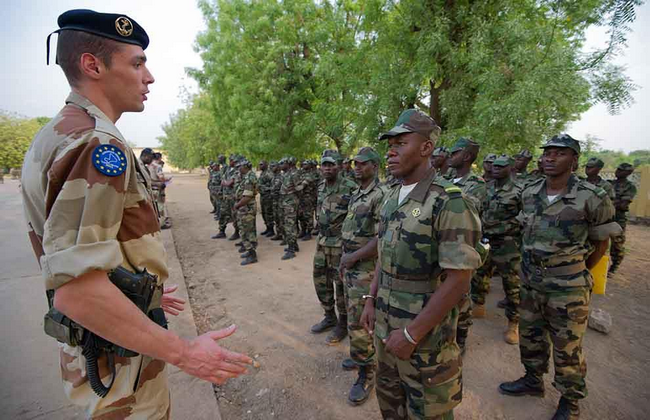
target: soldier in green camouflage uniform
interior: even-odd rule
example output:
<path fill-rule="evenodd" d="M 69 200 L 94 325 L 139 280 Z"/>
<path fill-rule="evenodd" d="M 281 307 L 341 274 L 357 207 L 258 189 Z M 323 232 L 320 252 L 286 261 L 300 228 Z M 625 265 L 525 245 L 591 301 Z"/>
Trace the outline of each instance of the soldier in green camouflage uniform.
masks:
<path fill-rule="evenodd" d="M 376 376 L 377 398 L 384 419 L 453 419 L 453 410 L 462 400 L 461 355 L 455 339 L 459 301 L 469 289 L 471 272 L 480 265 L 480 256 L 476 250 L 481 234 L 480 221 L 475 209 L 463 196 L 460 189 L 437 175 L 430 165 L 429 158 L 441 130 L 431 118 L 416 110 L 407 110 L 401 115 L 393 129 L 381 137 L 389 140 L 388 161 L 391 172 L 403 182 L 389 192 L 380 211 L 378 261 L 372 285 L 364 307 L 361 323 L 370 331 L 374 331 L 378 365 Z"/>
<path fill-rule="evenodd" d="M 275 232 L 274 236 L 269 235 L 272 241 L 282 240 L 284 235 L 283 224 L 283 219 L 280 192 L 283 178 L 282 169 L 284 162 L 285 161 L 281 160 L 278 162 L 272 162 L 271 167 L 273 174 L 272 186 L 273 208 L 274 224 Z"/>
<path fill-rule="evenodd" d="M 483 160 L 483 172 L 482 176 L 485 181 L 488 182 L 492 179 L 492 173 L 491 175 L 493 161 L 494 162 L 496 160 L 497 156 L 496 154 L 490 153 L 485 156 Z"/>
<path fill-rule="evenodd" d="M 520 316 L 520 356 L 526 371 L 525 376 L 515 381 L 500 384 L 500 391 L 506 395 L 519 396 L 525 395 L 544 396 L 543 374 L 547 372 L 552 347 L 555 375 L 554 385 L 562 395 L 554 419 L 576 419 L 579 415 L 578 400 L 586 397 L 586 364 L 582 349 L 582 340 L 586 331 L 593 280 L 589 271 L 606 252 L 609 237 L 620 233 L 620 227 L 613 221 L 614 209 L 606 191 L 580 179 L 571 172 L 580 154 L 580 144 L 566 133 L 551 139 L 543 146 L 543 166 L 546 178 L 536 182 L 524 190 L 522 197 L 522 211 L 519 217 L 522 228 L 522 266 Z"/>
<path fill-rule="evenodd" d="M 446 178 L 449 174 L 449 170 L 450 168 L 448 163 L 449 154 L 449 150 L 445 147 L 436 147 L 431 156 L 431 166 L 436 170 L 438 175 Z"/>
<path fill-rule="evenodd" d="M 233 187 L 234 181 L 236 159 L 236 155 L 230 155 L 229 160 L 229 166 L 224 171 L 222 178 L 222 199 L 221 212 L 219 220 L 219 233 L 211 238 L 215 239 L 226 238 L 225 232 L 228 224 L 231 223 L 235 223 L 232 210 L 234 205 L 234 191 Z"/>
<path fill-rule="evenodd" d="M 211 212 L 210 210 L 210 214 L 214 214 L 216 211 L 216 205 L 211 189 L 212 174 L 215 163 L 214 161 L 210 161 L 207 167 L 208 173 L 208 177 L 207 188 L 209 192 L 209 196 L 211 203 L 213 206 L 213 208 Z"/>
<path fill-rule="evenodd" d="M 507 156 L 499 156 L 492 164 L 492 174 L 493 180 L 487 184 L 487 193 L 483 203 L 481 218 L 483 229 L 483 237 L 489 241 L 490 252 L 485 264 L 478 269 L 472 279 L 471 293 L 473 305 L 473 318 L 485 318 L 485 299 L 489 290 L 490 280 L 496 270 L 501 278 L 506 296 L 505 310 L 508 321 L 508 327 L 504 335 L 505 341 L 509 344 L 517 344 L 519 316 L 518 312 L 520 285 L 518 273 L 521 258 L 520 245 L 521 230 L 517 217 L 521 209 L 521 196 L 523 189 L 520 184 L 516 184 L 511 176 L 512 159 Z"/>
<path fill-rule="evenodd" d="M 220 215 L 221 199 L 222 190 L 221 181 L 222 180 L 221 175 L 222 175 L 220 163 L 218 162 L 213 162 L 212 169 L 210 173 L 210 177 L 209 186 L 211 199 L 214 209 L 214 217 L 217 221 Z"/>
<path fill-rule="evenodd" d="M 627 215 L 629 211 L 629 205 L 637 194 L 637 190 L 633 183 L 626 178 L 634 172 L 634 167 L 628 163 L 621 163 L 617 168 L 615 174 L 617 179 L 610 182 L 613 188 L 615 197 L 613 202 L 615 209 L 615 221 L 620 225 L 623 230 L 622 235 L 613 238 L 610 251 L 611 259 L 611 265 L 608 273 L 615 273 L 622 262 L 625 251 L 625 242 L 626 240 L 625 233 L 627 222 Z"/>
<path fill-rule="evenodd" d="M 272 183 L 274 176 L 266 161 L 262 160 L 259 164 L 260 175 L 259 180 L 260 199 L 262 215 L 266 228 L 266 230 L 261 233 L 262 236 L 273 235 L 274 233 L 273 196 L 272 198 Z"/>
<path fill-rule="evenodd" d="M 350 339 L 350 358 L 343 362 L 344 368 L 359 368 L 359 374 L 347 398 L 351 404 L 357 405 L 366 401 L 374 384 L 375 350 L 372 336 L 359 324 L 364 305 L 363 295 L 368 295 L 376 263 L 377 247 L 377 235 L 379 223 L 379 211 L 388 188 L 379 183 L 377 176 L 380 160 L 379 154 L 369 146 L 360 149 L 355 159 L 355 174 L 359 187 L 351 197 L 348 207 L 348 212 L 342 227 L 343 254 L 340 263 L 340 272 L 344 276 L 348 321 L 348 332 Z"/>
<path fill-rule="evenodd" d="M 449 166 L 454 170 L 454 174 L 452 178 L 447 178 L 454 184 L 460 188 L 467 199 L 473 203 L 478 213 L 481 214 L 482 204 L 487 193 L 485 180 L 481 177 L 471 173 L 471 166 L 476 159 L 480 148 L 478 144 L 471 139 L 460 137 L 450 149 Z M 469 333 L 469 329 L 472 324 L 472 317 L 471 300 L 468 293 L 462 300 L 459 310 L 458 329 L 456 339 L 463 352 L 465 351 L 466 340 Z"/>
<path fill-rule="evenodd" d="M 238 183 L 235 195 L 235 201 L 234 210 L 236 211 L 242 240 L 242 244 L 240 250 L 244 259 L 240 265 L 246 265 L 258 262 L 256 251 L 257 246 L 256 221 L 256 202 L 255 198 L 258 190 L 258 180 L 252 169 L 252 163 L 244 158 L 239 165 L 241 179 Z"/>
<path fill-rule="evenodd" d="M 354 172 L 352 168 L 351 160 L 348 158 L 344 158 L 346 159 L 343 159 L 341 164 L 340 175 L 341 175 L 351 181 L 355 182 L 355 177 Z"/>
<path fill-rule="evenodd" d="M 338 168 L 338 152 L 331 150 L 324 150 L 321 159 L 321 169 L 325 181 L 319 185 L 318 206 L 319 211 L 318 215 L 319 233 L 317 246 L 313 262 L 313 280 L 316 294 L 325 312 L 324 319 L 311 327 L 311 332 L 315 334 L 324 332 L 334 327 L 333 331 L 326 339 L 327 344 L 335 344 L 343 340 L 347 335 L 347 307 L 343 282 L 339 275 L 339 269 L 342 252 L 341 228 L 347 214 L 348 205 L 353 191 L 357 189 L 356 183 L 341 175 Z M 338 323 L 335 310 L 335 303 L 339 314 Z"/>
<path fill-rule="evenodd" d="M 304 241 L 308 241 L 312 239 L 312 232 L 314 225 L 314 214 L 317 202 L 318 175 L 315 170 L 315 162 L 311 160 L 306 160 L 303 164 L 303 168 L 302 181 L 304 185 L 304 188 L 302 192 L 302 209 L 300 222 L 302 230 L 300 238 Z"/>
<path fill-rule="evenodd" d="M 527 172 L 527 168 L 529 164 L 532 159 L 532 153 L 528 150 L 524 149 L 515 155 L 514 154 L 515 162 L 513 169 L 513 177 L 516 183 L 521 184 L 524 189 L 538 178 L 534 176 Z"/>
<path fill-rule="evenodd" d="M 600 172 L 604 166 L 604 162 L 600 159 L 595 157 L 591 157 L 587 162 L 585 168 L 585 172 L 586 176 L 585 180 L 590 183 L 605 190 L 613 203 L 615 199 L 614 190 L 611 183 L 604 179 L 599 176 Z"/>
<path fill-rule="evenodd" d="M 297 240 L 297 220 L 299 200 L 298 195 L 302 190 L 303 186 L 297 173 L 295 165 L 297 160 L 293 157 L 284 158 L 284 174 L 282 184 L 280 191 L 283 220 L 284 241 L 286 244 L 285 253 L 280 259 L 287 260 L 295 257 L 295 253 L 299 251 Z"/>

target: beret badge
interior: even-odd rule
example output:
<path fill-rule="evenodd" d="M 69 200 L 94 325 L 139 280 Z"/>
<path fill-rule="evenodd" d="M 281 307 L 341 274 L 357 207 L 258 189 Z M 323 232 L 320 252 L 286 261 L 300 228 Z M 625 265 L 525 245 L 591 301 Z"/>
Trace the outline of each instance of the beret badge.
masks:
<path fill-rule="evenodd" d="M 116 19 L 115 24 L 115 28 L 119 35 L 126 37 L 130 36 L 133 32 L 133 25 L 131 21 L 127 17 L 121 16 Z"/>

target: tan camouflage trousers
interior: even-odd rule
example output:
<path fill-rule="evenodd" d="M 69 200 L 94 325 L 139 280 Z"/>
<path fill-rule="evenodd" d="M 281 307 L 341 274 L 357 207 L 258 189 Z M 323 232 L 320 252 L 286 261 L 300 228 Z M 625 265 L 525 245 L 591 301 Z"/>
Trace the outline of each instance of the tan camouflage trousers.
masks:
<path fill-rule="evenodd" d="M 442 345 L 438 352 L 432 350 L 422 350 L 419 345 L 409 360 L 401 360 L 386 351 L 382 340 L 375 336 L 375 346 L 377 350 L 378 369 L 376 375 L 376 387 L 377 397 L 383 420 L 404 420 L 408 419 L 445 420 L 453 419 L 453 408 L 462 401 L 462 378 L 461 371 L 462 361 L 456 343 Z"/>
<path fill-rule="evenodd" d="M 160 226 L 164 225 L 168 217 L 167 209 L 165 200 L 166 196 L 165 192 L 161 190 L 152 190 L 155 202 L 158 209 L 159 215 L 159 220 Z"/>
<path fill-rule="evenodd" d="M 522 283 L 521 292 L 519 338 L 521 361 L 527 371 L 541 377 L 548 370 L 552 347 L 555 376 L 553 385 L 565 397 L 574 400 L 585 398 L 587 394 L 585 377 L 587 369 L 582 347 L 582 342 L 587 326 L 591 291 L 586 287 L 567 288 L 560 291 L 541 292 Z"/>
<path fill-rule="evenodd" d="M 624 258 L 626 237 L 625 234 L 626 229 L 627 219 L 617 219 L 616 222 L 620 225 L 623 230 L 622 234 L 613 238 L 612 237 L 610 250 L 611 264 L 611 268 L 615 270 L 620 266 Z"/>
<path fill-rule="evenodd" d="M 325 311 L 330 311 L 334 309 L 335 305 L 340 316 L 347 316 L 347 305 L 345 299 L 345 288 L 343 282 L 340 278 L 338 270 L 342 253 L 341 247 L 329 247 L 318 245 L 317 246 L 313 261 L 313 280 L 316 293 L 321 305 Z"/>
<path fill-rule="evenodd" d="M 257 247 L 256 214 L 254 207 L 247 209 L 243 207 L 236 212 L 241 237 L 242 245 L 246 250 L 255 250 Z"/>
<path fill-rule="evenodd" d="M 85 358 L 81 354 L 81 347 L 71 347 L 60 343 L 60 357 L 62 378 L 65 392 L 72 403 L 79 406 L 86 407 L 86 417 L 93 419 L 170 419 L 170 395 L 167 380 L 166 366 L 164 362 L 145 356 L 139 356 L 131 358 L 115 357 L 116 367 L 116 379 L 108 395 L 103 398 L 98 397 L 92 390 L 86 376 Z M 108 383 L 110 376 L 106 356 L 102 355 L 98 361 L 100 374 L 104 383 Z"/>
<path fill-rule="evenodd" d="M 370 286 L 374 273 L 375 259 L 371 260 L 358 262 L 353 268 L 345 271 L 345 300 L 347 301 L 348 331 L 350 342 L 350 357 L 358 366 L 375 366 L 375 350 L 373 338 L 360 323 L 360 319 L 366 302 L 361 297 L 370 293 Z"/>

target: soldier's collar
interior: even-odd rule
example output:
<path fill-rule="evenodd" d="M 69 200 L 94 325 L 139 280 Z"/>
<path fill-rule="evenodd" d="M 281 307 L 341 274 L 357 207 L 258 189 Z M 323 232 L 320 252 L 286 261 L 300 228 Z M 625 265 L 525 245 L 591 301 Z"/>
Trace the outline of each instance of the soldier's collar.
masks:
<path fill-rule="evenodd" d="M 112 121 L 95 105 L 91 101 L 85 97 L 73 91 L 72 91 L 67 98 L 65 102 L 67 104 L 71 103 L 80 107 L 87 111 L 90 116 L 99 118 L 108 122 L 114 125 Z"/>
<path fill-rule="evenodd" d="M 431 185 L 436 176 L 436 171 L 432 167 L 422 180 L 419 181 L 413 190 L 409 193 L 408 198 L 415 200 L 422 203 L 425 199 Z"/>
<path fill-rule="evenodd" d="M 368 186 L 364 189 L 362 189 L 359 185 L 358 189 L 358 193 L 361 195 L 366 194 L 374 189 L 378 184 L 378 179 L 376 178 L 374 178 Z"/>
<path fill-rule="evenodd" d="M 569 178 L 567 184 L 567 191 L 565 195 L 563 196 L 566 198 L 576 198 L 577 196 L 577 189 L 579 181 L 578 177 L 573 173 Z"/>

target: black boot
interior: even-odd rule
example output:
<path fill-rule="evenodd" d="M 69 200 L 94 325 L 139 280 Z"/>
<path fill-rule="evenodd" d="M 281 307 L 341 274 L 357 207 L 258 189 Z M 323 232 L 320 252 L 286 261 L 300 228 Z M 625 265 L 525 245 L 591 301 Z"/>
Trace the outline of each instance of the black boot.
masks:
<path fill-rule="evenodd" d="M 241 245 L 238 250 L 239 253 L 244 253 L 246 252 L 246 248 L 242 245 Z"/>
<path fill-rule="evenodd" d="M 503 299 L 497 302 L 497 307 L 503 309 L 505 309 L 507 307 L 508 303 L 508 299 L 506 298 Z"/>
<path fill-rule="evenodd" d="M 265 236 L 269 233 L 269 226 L 267 225 L 265 230 L 261 233 L 260 234 L 260 235 Z"/>
<path fill-rule="evenodd" d="M 310 232 L 308 231 L 307 231 L 304 236 L 303 236 L 301 240 L 304 241 L 308 241 L 312 239 L 312 236 Z"/>
<path fill-rule="evenodd" d="M 342 363 L 341 365 L 344 370 L 349 370 L 347 371 L 356 370 L 360 367 L 350 358 L 346 358 Z"/>
<path fill-rule="evenodd" d="M 244 245 L 243 244 L 243 242 L 241 241 L 237 242 L 233 245 L 236 247 Z"/>
<path fill-rule="evenodd" d="M 291 259 L 295 257 L 295 253 L 290 245 L 285 251 L 285 253 L 281 258 L 281 260 L 287 260 Z"/>
<path fill-rule="evenodd" d="M 288 245 L 287 244 L 287 243 L 286 239 L 283 238 L 279 245 L 282 246 Z"/>
<path fill-rule="evenodd" d="M 302 229 L 297 237 L 297 239 L 301 239 L 302 238 L 306 235 L 306 231 L 303 229 Z"/>
<path fill-rule="evenodd" d="M 215 214 L 216 213 L 216 209 L 214 209 L 208 213 L 212 214 Z"/>
<path fill-rule="evenodd" d="M 337 324 L 332 332 L 328 336 L 326 339 L 326 343 L 329 345 L 335 345 L 343 341 L 348 334 L 347 325 L 347 315 L 339 315 L 339 319 Z"/>
<path fill-rule="evenodd" d="M 275 232 L 274 225 L 272 224 L 268 227 L 269 231 L 265 236 L 269 238 L 275 236 Z"/>
<path fill-rule="evenodd" d="M 246 253 L 248 254 L 245 260 L 239 264 L 243 266 L 251 264 L 256 263 L 258 262 L 256 252 L 253 248 Z"/>
<path fill-rule="evenodd" d="M 229 238 L 228 239 L 228 240 L 233 241 L 239 239 L 240 239 L 240 237 L 239 230 L 235 230 L 234 234 Z"/>
<path fill-rule="evenodd" d="M 457 329 L 456 341 L 461 351 L 461 355 L 464 356 L 466 351 L 466 343 L 468 334 L 468 330 L 462 329 Z"/>
<path fill-rule="evenodd" d="M 226 236 L 225 231 L 221 231 L 217 234 L 212 236 L 211 238 L 213 239 L 217 239 L 226 238 Z"/>
<path fill-rule="evenodd" d="M 334 310 L 326 311 L 325 316 L 320 322 L 312 326 L 310 331 L 314 334 L 318 334 L 329 330 L 337 325 L 337 320 L 336 315 Z"/>
<path fill-rule="evenodd" d="M 579 406 L 577 400 L 571 400 L 561 396 L 558 406 L 557 411 L 551 420 L 574 420 L 579 418 L 580 412 Z"/>
<path fill-rule="evenodd" d="M 369 366 L 360 366 L 357 379 L 349 392 L 348 398 L 348 402 L 353 405 L 359 405 L 365 402 L 370 395 L 374 384 L 374 374 L 373 367 Z"/>
<path fill-rule="evenodd" d="M 527 372 L 524 377 L 512 382 L 505 382 L 499 385 L 499 389 L 500 393 L 511 396 L 523 396 L 527 395 L 540 397 L 544 397 L 544 386 L 543 379 L 531 373 Z"/>

